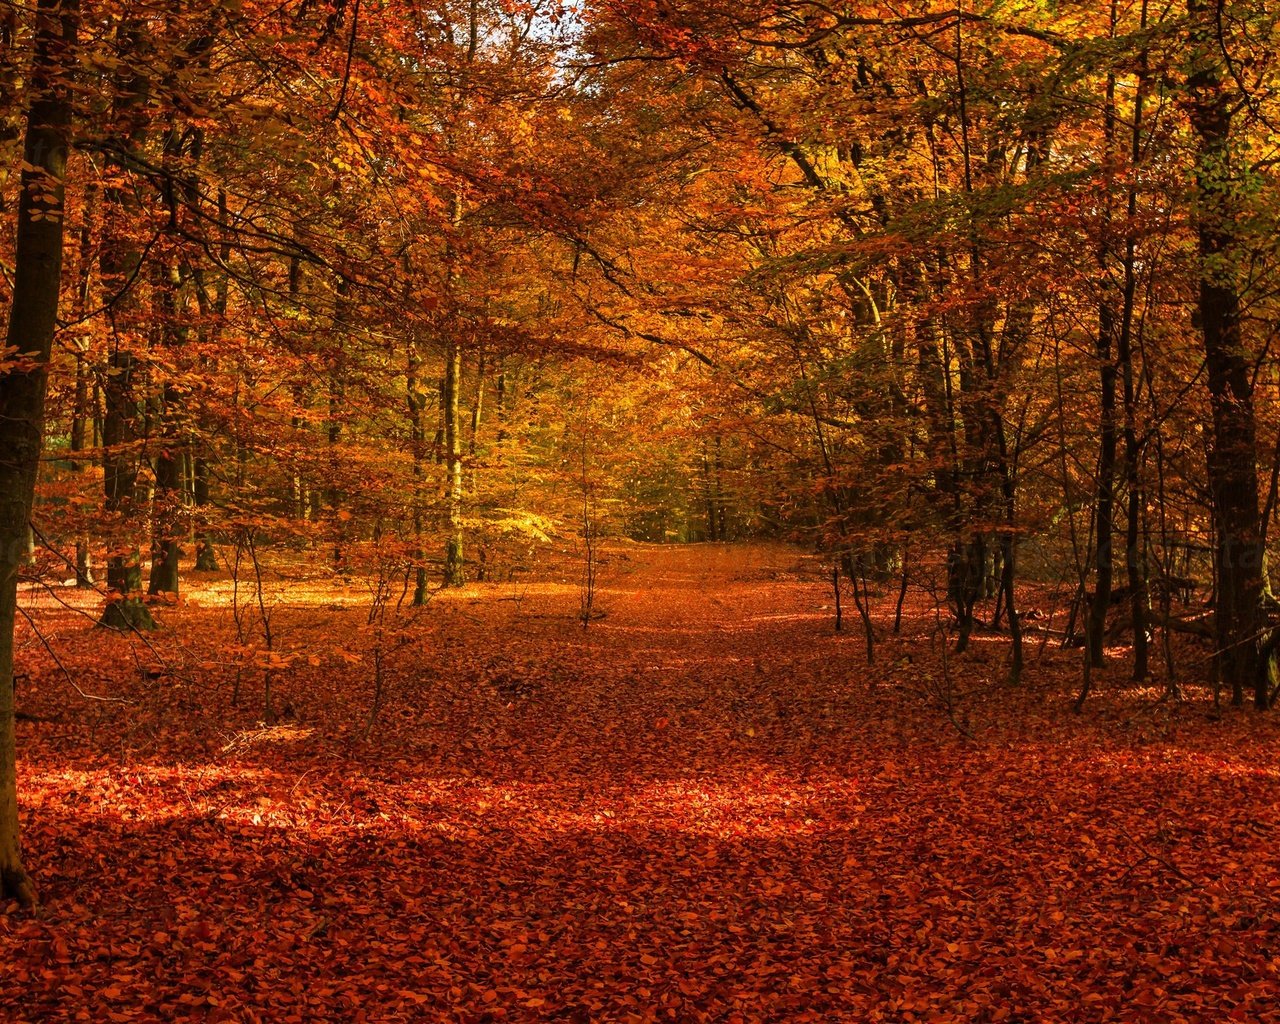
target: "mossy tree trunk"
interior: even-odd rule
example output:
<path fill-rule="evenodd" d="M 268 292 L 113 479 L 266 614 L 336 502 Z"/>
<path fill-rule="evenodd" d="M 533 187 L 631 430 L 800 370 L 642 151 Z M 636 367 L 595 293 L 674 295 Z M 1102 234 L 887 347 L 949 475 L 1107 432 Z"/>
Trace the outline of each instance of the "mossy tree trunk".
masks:
<path fill-rule="evenodd" d="M 1263 642 L 1267 634 L 1265 556 L 1257 474 L 1258 459 L 1253 385 L 1254 361 L 1243 330 L 1240 286 L 1242 262 L 1247 258 L 1243 226 L 1248 221 L 1234 149 L 1235 118 L 1243 106 L 1224 55 L 1223 26 L 1233 24 L 1224 0 L 1188 0 L 1188 46 L 1187 109 L 1197 145 L 1195 226 L 1200 260 L 1198 311 L 1207 368 L 1212 417 L 1207 466 L 1217 542 L 1215 591 L 1216 667 L 1220 681 L 1231 688 L 1233 704 L 1242 704 L 1246 690 L 1252 690 L 1256 707 L 1267 708 L 1276 675 L 1275 651 Z"/>

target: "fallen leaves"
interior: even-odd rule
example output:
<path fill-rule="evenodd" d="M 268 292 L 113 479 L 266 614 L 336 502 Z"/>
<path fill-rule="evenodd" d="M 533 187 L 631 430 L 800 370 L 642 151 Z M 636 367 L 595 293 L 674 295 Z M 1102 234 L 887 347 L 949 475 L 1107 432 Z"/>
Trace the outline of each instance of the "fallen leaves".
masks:
<path fill-rule="evenodd" d="M 977 741 L 964 742 L 937 712 L 893 685 L 893 666 L 871 686 L 856 640 L 833 635 L 822 620 L 783 613 L 812 606 L 817 582 L 738 580 L 699 562 L 698 549 L 640 549 L 626 589 L 601 587 L 612 614 L 583 636 L 569 594 L 551 588 L 522 607 L 469 594 L 466 617 L 442 607 L 389 671 L 389 692 L 371 743 L 357 739 L 369 700 L 364 676 L 295 663 L 274 685 L 299 711 L 300 723 L 256 724 L 257 707 L 229 708 L 230 679 L 174 673 L 166 689 L 119 668 L 111 690 L 137 699 L 95 730 L 25 726 L 23 774 L 28 852 L 47 906 L 38 918 L 0 912 L 0 1012 L 6 1020 L 447 1021 L 954 1021 L 1166 1022 L 1279 1018 L 1280 880 L 1273 868 L 1280 813 L 1262 794 L 1280 770 L 1273 725 L 1247 716 L 1215 725 L 1191 705 L 1168 721 L 1168 735 L 1065 714 L 1052 688 L 1052 659 L 1026 693 L 998 692 L 971 708 Z M 220 628 L 213 610 L 187 611 L 155 642 L 207 662 Z M 351 654 L 361 650 L 353 620 L 308 607 L 279 623 L 295 642 L 324 632 Z M 699 617 L 705 601 L 676 569 L 691 566 L 721 600 L 716 627 Z M 100 635 L 88 632 L 69 657 L 101 661 Z M 31 699 L 58 692 L 52 673 L 33 681 Z M 748 550 L 755 565 L 784 557 L 775 549 Z"/>

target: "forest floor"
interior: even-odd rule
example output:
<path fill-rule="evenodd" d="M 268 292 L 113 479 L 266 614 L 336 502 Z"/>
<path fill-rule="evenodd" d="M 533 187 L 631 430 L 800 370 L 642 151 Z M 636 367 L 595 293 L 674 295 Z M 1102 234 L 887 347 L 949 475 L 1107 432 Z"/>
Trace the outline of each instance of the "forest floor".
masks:
<path fill-rule="evenodd" d="M 141 641 L 92 629 L 90 599 L 67 589 L 31 599 L 48 647 L 26 633 L 18 706 L 40 720 L 19 723 L 25 846 L 43 901 L 37 916 L 0 906 L 0 1021 L 210 1021 L 1141 1022 L 1280 1021 L 1280 718 L 1238 710 L 1215 716 L 1204 691 L 1188 687 L 1181 703 L 1126 683 L 1122 650 L 1082 715 L 1070 713 L 1080 655 L 1035 643 L 1023 686 L 1004 686 L 1005 640 L 985 635 L 943 671 L 932 609 L 911 598 L 901 637 L 884 637 L 869 668 L 857 620 L 833 632 L 829 590 L 816 565 L 784 546 L 618 546 L 608 550 L 597 600 L 604 617 L 580 627 L 575 566 L 566 561 L 511 584 L 480 584 L 436 597 L 418 621 L 370 627 L 368 589 L 270 578 L 265 595 L 275 654 L 264 653 L 259 622 L 237 637 L 225 578 L 185 581 L 191 599 L 160 612 L 166 628 Z M 384 696 L 372 726 L 376 647 L 383 649 Z M 263 687 L 269 671 L 277 722 L 264 725 Z M 891 618 L 892 595 L 875 608 L 882 637 Z M 953 715 L 940 698 L 947 677 L 958 689 Z"/>

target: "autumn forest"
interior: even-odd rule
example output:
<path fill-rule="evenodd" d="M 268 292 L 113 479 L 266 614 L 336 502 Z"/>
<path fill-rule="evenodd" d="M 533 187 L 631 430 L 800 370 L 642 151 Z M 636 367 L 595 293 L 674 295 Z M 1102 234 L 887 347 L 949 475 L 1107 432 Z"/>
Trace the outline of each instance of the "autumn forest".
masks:
<path fill-rule="evenodd" d="M 1280 1021 L 1280 805 L 1280 600 L 1273 591 L 1280 473 L 1280 12 L 1263 0 L 966 0 L 960 3 L 709 0 L 0 0 L 0 776 L 0 1019 L 7 1021 L 1129 1022 Z"/>

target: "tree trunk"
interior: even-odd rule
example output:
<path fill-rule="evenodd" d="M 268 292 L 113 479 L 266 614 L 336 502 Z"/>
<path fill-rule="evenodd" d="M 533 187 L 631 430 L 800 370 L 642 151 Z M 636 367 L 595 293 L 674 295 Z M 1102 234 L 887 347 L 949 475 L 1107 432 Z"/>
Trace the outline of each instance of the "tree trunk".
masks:
<path fill-rule="evenodd" d="M 137 436 L 138 404 L 134 394 L 134 377 L 137 362 L 131 353 L 118 348 L 112 353 L 105 388 L 105 412 L 103 428 L 104 508 L 116 521 L 127 525 L 133 511 L 139 466 L 135 443 Z M 154 628 L 155 623 L 140 596 L 143 588 L 142 571 L 138 549 L 130 547 L 116 548 L 108 557 L 106 580 L 110 596 L 99 623 L 106 627 L 125 630 Z"/>
<path fill-rule="evenodd" d="M 213 572 L 219 570 L 217 555 L 203 515 L 199 514 L 195 543 L 195 552 L 196 556 L 195 569 L 202 572 Z M 192 493 L 195 506 L 199 509 L 205 509 L 210 503 L 210 494 L 208 461 L 204 456 L 196 454 L 192 459 Z"/>
<path fill-rule="evenodd" d="M 101 267 L 113 342 L 104 389 L 105 410 L 103 427 L 104 509 L 121 529 L 131 529 L 140 459 L 139 434 L 140 405 L 134 389 L 139 363 L 134 349 L 142 332 L 139 304 L 133 293 L 140 277 L 142 252 L 131 234 L 139 215 L 136 198 L 127 184 L 117 183 L 104 191 L 104 242 Z M 107 585 L 111 595 L 99 625 L 120 629 L 151 629 L 155 624 L 140 597 L 143 587 L 138 547 L 115 537 L 107 565 Z M 149 82 L 133 63 L 122 63 L 116 82 L 114 141 L 127 153 L 141 147 L 146 133 Z M 123 57 L 142 58 L 141 30 L 136 20 L 122 23 L 116 36 Z M 123 159 L 114 156 L 107 161 L 120 176 L 128 172 Z"/>
<path fill-rule="evenodd" d="M 1224 23 L 1223 0 L 1188 0 L 1189 30 L 1189 73 L 1187 83 L 1187 108 L 1197 144 L 1195 225 L 1200 261 L 1198 312 L 1205 353 L 1213 423 L 1206 463 L 1216 531 L 1216 665 L 1220 680 L 1231 688 L 1233 703 L 1242 704 L 1245 690 L 1251 688 L 1259 710 L 1268 706 L 1275 673 L 1275 654 L 1264 650 L 1264 555 L 1257 475 L 1257 450 L 1251 365 L 1242 330 L 1238 278 L 1240 197 L 1231 155 L 1233 111 L 1236 105 L 1224 64 L 1217 28 Z"/>
<path fill-rule="evenodd" d="M 706 540 L 713 542 L 721 539 L 718 532 L 718 522 L 716 509 L 715 492 L 712 476 L 711 464 L 705 439 L 702 445 L 702 455 L 701 462 L 706 524 Z"/>
<path fill-rule="evenodd" d="M 179 592 L 179 567 L 180 539 L 178 531 L 182 513 L 182 457 L 176 446 L 177 439 L 172 420 L 172 410 L 177 399 L 170 386 L 166 386 L 161 394 L 162 448 L 155 460 L 155 496 L 153 522 L 152 555 L 148 592 L 153 595 L 163 593 L 177 596 Z"/>
<path fill-rule="evenodd" d="M 717 433 L 714 439 L 714 503 L 713 510 L 715 521 L 715 540 L 724 541 L 728 540 L 727 527 L 727 507 L 723 487 L 723 481 L 725 466 L 721 434 Z"/>
<path fill-rule="evenodd" d="M 174 384 L 166 383 L 161 390 L 157 403 L 161 437 L 154 463 L 155 497 L 153 501 L 151 566 L 148 593 L 179 595 L 179 576 L 180 535 L 183 516 L 182 466 L 185 461 L 178 420 L 179 394 Z M 171 354 L 184 340 L 185 329 L 178 324 L 184 313 L 177 293 L 182 284 L 179 269 L 175 266 L 161 269 L 157 276 L 154 307 L 159 321 L 158 330 L 164 348 Z M 166 373 L 172 373 L 172 366 L 165 366 Z"/>
<path fill-rule="evenodd" d="M 447 465 L 446 500 L 447 504 L 448 528 L 443 579 L 446 586 L 459 587 L 465 582 L 463 547 L 462 503 L 463 499 L 463 463 L 461 447 L 460 403 L 459 395 L 462 372 L 462 359 L 461 346 L 456 337 L 449 342 L 446 360 L 444 383 L 444 412 L 445 450 Z"/>
<path fill-rule="evenodd" d="M 6 340 L 10 349 L 27 357 L 0 376 L 0 900 L 16 899 L 27 906 L 35 902 L 35 889 L 22 861 L 17 797 L 14 689 L 14 631 L 19 567 L 26 548 L 36 478 L 43 441 L 43 420 L 49 361 L 56 327 L 64 238 L 64 181 L 71 116 L 70 77 L 72 72 L 78 12 L 75 0 L 39 0 L 35 18 L 34 46 L 17 222 L 13 297 Z"/>
<path fill-rule="evenodd" d="M 1103 292 L 1099 300 L 1096 349 L 1099 377 L 1099 440 L 1094 515 L 1094 588 L 1085 629 L 1088 662 L 1092 668 L 1104 666 L 1106 621 L 1112 598 L 1114 569 L 1113 544 L 1117 443 L 1117 368 L 1114 356 L 1116 320 L 1109 279 L 1110 270 L 1112 221 L 1109 189 L 1103 210 L 1099 254 L 1099 280 Z M 1115 97 L 1117 77 L 1113 74 L 1107 78 L 1104 118 L 1104 165 L 1111 159 L 1116 123 Z M 1115 5 L 1112 9 L 1112 33 L 1115 29 Z"/>
<path fill-rule="evenodd" d="M 89 338 L 78 332 L 73 341 L 75 348 L 75 370 L 73 407 L 70 435 L 70 455 L 73 471 L 79 474 L 85 467 L 87 436 L 95 414 L 91 391 L 92 374 L 88 356 Z M 92 265 L 93 226 L 97 187 L 90 185 L 85 188 L 81 230 L 80 234 L 75 314 L 78 319 L 89 314 L 93 282 Z M 82 531 L 77 534 L 75 554 L 76 587 L 90 590 L 94 585 L 90 536 Z"/>
<path fill-rule="evenodd" d="M 414 540 L 415 578 L 412 606 L 420 607 L 426 604 L 428 593 L 428 580 L 422 541 L 423 529 L 423 491 L 425 434 L 423 420 L 424 397 L 420 389 L 421 362 L 414 339 L 410 338 L 407 343 L 406 400 L 409 421 L 413 486 L 411 515 Z"/>
<path fill-rule="evenodd" d="M 189 332 L 186 304 L 186 285 L 180 263 L 165 260 L 156 262 L 152 295 L 154 335 L 166 357 L 160 365 L 166 377 L 156 401 L 161 444 L 154 460 L 155 495 L 152 507 L 151 569 L 148 590 L 150 594 L 169 594 L 176 598 L 179 592 L 179 557 L 184 508 L 182 483 L 187 443 L 180 415 L 183 394 L 172 378 L 176 372 L 175 353 L 186 343 Z M 189 149 L 171 111 L 163 148 L 163 164 L 174 178 L 183 176 L 178 166 L 185 157 L 193 169 L 198 163 L 201 151 L 199 132 L 192 136 Z M 189 203 L 196 197 L 188 170 L 185 194 Z"/>

